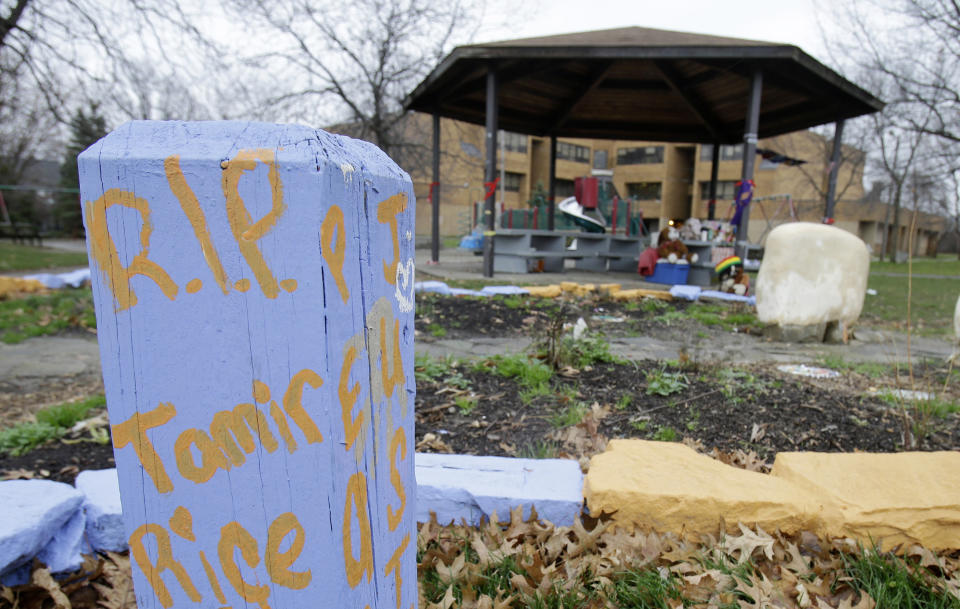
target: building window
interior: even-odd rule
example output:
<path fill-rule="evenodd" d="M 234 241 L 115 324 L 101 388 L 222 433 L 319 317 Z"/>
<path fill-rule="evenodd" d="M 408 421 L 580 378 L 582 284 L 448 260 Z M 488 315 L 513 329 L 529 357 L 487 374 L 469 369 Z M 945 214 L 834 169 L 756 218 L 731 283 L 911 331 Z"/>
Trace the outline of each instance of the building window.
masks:
<path fill-rule="evenodd" d="M 608 165 L 608 150 L 595 150 L 594 153 L 594 158 L 593 169 L 607 169 Z"/>
<path fill-rule="evenodd" d="M 664 146 L 647 146 L 645 147 L 619 148 L 617 151 L 617 165 L 644 164 L 653 164 L 662 163 L 664 158 Z"/>
<path fill-rule="evenodd" d="M 574 196 L 575 192 L 575 184 L 574 180 L 569 180 L 556 178 L 554 183 L 555 193 L 555 200 L 559 202 L 569 197 Z"/>
<path fill-rule="evenodd" d="M 528 135 L 504 131 L 502 134 L 502 139 L 504 150 L 523 153 L 527 153 L 527 147 Z"/>
<path fill-rule="evenodd" d="M 639 182 L 635 183 L 626 183 L 628 198 L 640 201 L 652 201 L 661 199 L 662 185 L 660 182 Z"/>
<path fill-rule="evenodd" d="M 504 177 L 504 182 L 503 187 L 505 192 L 519 192 L 521 188 L 524 177 L 523 173 L 505 172 Z"/>
<path fill-rule="evenodd" d="M 720 150 L 720 161 L 729 161 L 742 160 L 743 156 L 743 144 L 735 145 L 721 145 Z M 705 144 L 701 146 L 700 161 L 712 161 L 713 145 Z"/>
<path fill-rule="evenodd" d="M 718 200 L 730 200 L 734 199 L 736 192 L 736 181 L 718 181 L 716 193 Z M 700 181 L 700 188 L 701 200 L 709 200 L 710 188 L 710 181 Z"/>
<path fill-rule="evenodd" d="M 565 142 L 557 141 L 557 159 L 567 160 L 577 162 L 586 163 L 590 163 L 590 148 Z"/>

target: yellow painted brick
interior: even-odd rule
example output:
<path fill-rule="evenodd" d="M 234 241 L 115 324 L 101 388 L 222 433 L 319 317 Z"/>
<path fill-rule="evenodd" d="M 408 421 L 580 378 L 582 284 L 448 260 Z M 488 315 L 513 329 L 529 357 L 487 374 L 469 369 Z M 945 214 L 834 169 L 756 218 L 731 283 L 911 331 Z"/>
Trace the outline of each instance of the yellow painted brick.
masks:
<path fill-rule="evenodd" d="M 551 298 L 556 298 L 562 294 L 562 288 L 558 285 L 547 285 L 545 286 L 525 286 L 524 288 L 533 296 Z"/>
<path fill-rule="evenodd" d="M 14 277 L 0 277 L 0 298 L 3 298 L 10 294 L 23 293 L 37 293 L 46 291 L 45 286 L 39 281 L 31 279 L 25 279 Z"/>
<path fill-rule="evenodd" d="M 960 549 L 960 451 L 926 453 L 915 452 L 886 454 L 864 453 L 835 454 L 819 453 L 781 453 L 777 455 L 771 476 L 794 484 L 808 494 L 831 499 L 839 506 L 839 518 L 827 523 L 827 534 L 855 537 L 865 542 L 882 541 L 885 549 L 896 545 L 918 543 L 930 549 Z"/>
<path fill-rule="evenodd" d="M 674 299 L 669 291 L 642 289 L 632 289 L 630 290 L 620 290 L 611 293 L 612 298 L 617 301 L 635 301 L 644 298 L 654 298 L 667 301 Z"/>
<path fill-rule="evenodd" d="M 681 444 L 635 440 L 612 440 L 605 452 L 592 458 L 585 482 L 584 494 L 591 514 L 613 513 L 614 522 L 627 528 L 639 527 L 678 533 L 717 533 L 723 521 L 728 530 L 735 530 L 738 521 L 750 526 L 758 525 L 769 531 L 777 529 L 790 533 L 805 530 L 819 533 L 825 520 L 835 517 L 834 506 L 782 479 L 729 466 L 703 455 Z"/>

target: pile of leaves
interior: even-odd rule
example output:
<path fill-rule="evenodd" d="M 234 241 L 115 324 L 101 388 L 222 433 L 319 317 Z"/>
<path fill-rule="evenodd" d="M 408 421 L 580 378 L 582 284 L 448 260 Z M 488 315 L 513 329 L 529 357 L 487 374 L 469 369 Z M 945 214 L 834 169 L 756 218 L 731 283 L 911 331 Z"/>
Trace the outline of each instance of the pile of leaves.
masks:
<path fill-rule="evenodd" d="M 789 608 L 884 609 L 902 607 L 960 609 L 960 553 L 939 554 L 917 546 L 890 552 L 862 548 L 850 539 L 824 540 L 808 533 L 789 536 L 741 526 L 736 533 L 695 539 L 640 531 L 626 531 L 602 520 L 577 521 L 570 527 L 556 527 L 537 519 L 535 511 L 525 520 L 519 507 L 505 524 L 494 519 L 479 526 L 440 526 L 435 518 L 419 526 L 417 554 L 419 607 L 423 609 L 674 608 L 734 609 Z M 0 587 L 0 607 L 22 609 L 136 609 L 129 560 L 125 555 L 110 553 L 104 556 L 87 556 L 81 571 L 56 580 L 44 566 L 35 562 L 30 583 L 16 587 Z"/>
<path fill-rule="evenodd" d="M 960 607 L 960 565 L 957 554 L 939 556 L 918 546 L 894 553 L 863 549 L 850 539 L 827 541 L 808 533 L 795 535 L 769 534 L 740 525 L 738 532 L 717 537 L 702 536 L 696 541 L 669 534 L 623 530 L 601 521 L 577 522 L 571 527 L 555 527 L 537 520 L 534 513 L 525 521 L 518 509 L 505 526 L 493 520 L 481 527 L 441 526 L 434 521 L 421 525 L 418 541 L 419 606 L 426 609 L 474 608 L 478 609 L 592 607 L 653 607 L 756 608 L 775 607 L 872 609 L 876 607 Z"/>
<path fill-rule="evenodd" d="M 47 609 L 53 607 L 57 609 L 137 609 L 129 557 L 123 554 L 109 553 L 103 555 L 84 555 L 84 563 L 80 570 L 63 578 L 54 578 L 46 567 L 35 560 L 30 582 L 24 585 L 13 587 L 0 586 L 0 607 L 16 609 Z"/>

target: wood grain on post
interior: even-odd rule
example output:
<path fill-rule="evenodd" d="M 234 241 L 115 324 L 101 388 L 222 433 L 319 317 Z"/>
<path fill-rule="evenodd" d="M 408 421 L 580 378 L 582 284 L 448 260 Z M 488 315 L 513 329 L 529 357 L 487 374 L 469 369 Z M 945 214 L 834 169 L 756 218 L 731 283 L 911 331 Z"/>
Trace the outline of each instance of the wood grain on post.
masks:
<path fill-rule="evenodd" d="M 414 199 L 410 178 L 375 146 L 304 127 L 234 122 L 131 122 L 119 128 L 78 157 L 106 394 L 139 606 L 144 608 L 249 606 L 278 609 L 317 606 L 408 609 L 416 604 L 413 351 Z"/>

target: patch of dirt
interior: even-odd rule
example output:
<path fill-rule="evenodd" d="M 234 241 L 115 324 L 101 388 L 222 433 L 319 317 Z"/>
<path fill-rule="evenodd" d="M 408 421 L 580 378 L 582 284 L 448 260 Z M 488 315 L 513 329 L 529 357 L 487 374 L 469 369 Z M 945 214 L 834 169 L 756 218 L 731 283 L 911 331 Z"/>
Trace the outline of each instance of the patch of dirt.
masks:
<path fill-rule="evenodd" d="M 518 335 L 535 336 L 542 332 L 542 327 L 558 316 L 571 325 L 582 317 L 589 325 L 612 337 L 642 335 L 657 338 L 672 338 L 723 334 L 736 328 L 738 332 L 757 333 L 759 328 L 748 307 L 740 305 L 700 305 L 698 310 L 705 311 L 706 324 L 686 315 L 693 303 L 681 300 L 669 302 L 646 300 L 642 302 L 619 302 L 600 296 L 576 299 L 550 299 L 519 295 L 503 297 L 451 297 L 428 293 L 417 295 L 417 314 L 415 325 L 418 340 L 428 341 L 434 338 L 509 337 Z"/>
<path fill-rule="evenodd" d="M 554 377 L 552 394 L 523 404 L 516 382 L 464 369 L 461 374 L 471 382 L 470 390 L 479 396 L 476 408 L 467 415 L 454 402 L 454 395 L 443 382 L 419 384 L 417 399 L 417 437 L 423 451 L 438 450 L 423 439 L 430 432 L 455 452 L 513 456 L 546 456 L 570 450 L 563 443 L 564 434 L 553 421 L 572 405 L 580 404 L 583 412 L 594 402 L 608 411 L 599 419 L 598 431 L 606 438 L 631 438 L 673 440 L 687 439 L 706 452 L 753 451 L 768 461 L 779 451 L 867 452 L 890 452 L 903 449 L 904 413 L 876 397 L 865 397 L 842 378 L 832 382 L 803 380 L 767 367 L 719 369 L 667 367 L 653 360 L 626 364 L 600 364 L 570 378 Z M 934 420 L 921 448 L 925 450 L 952 450 L 960 448 L 960 419 L 954 414 Z M 667 373 L 686 386 L 669 397 L 648 393 L 649 379 Z"/>
<path fill-rule="evenodd" d="M 86 441 L 68 444 L 59 440 L 37 448 L 26 454 L 16 457 L 0 457 L 0 479 L 35 478 L 48 479 L 72 484 L 80 471 L 114 468 L 115 464 L 112 443 L 103 444 Z"/>
<path fill-rule="evenodd" d="M 34 377 L 11 380 L 0 380 L 0 430 L 20 422 L 33 420 L 35 413 L 43 407 L 59 404 L 103 393 L 102 379 L 98 375 L 79 375 L 75 377 L 54 377 L 44 378 Z"/>

